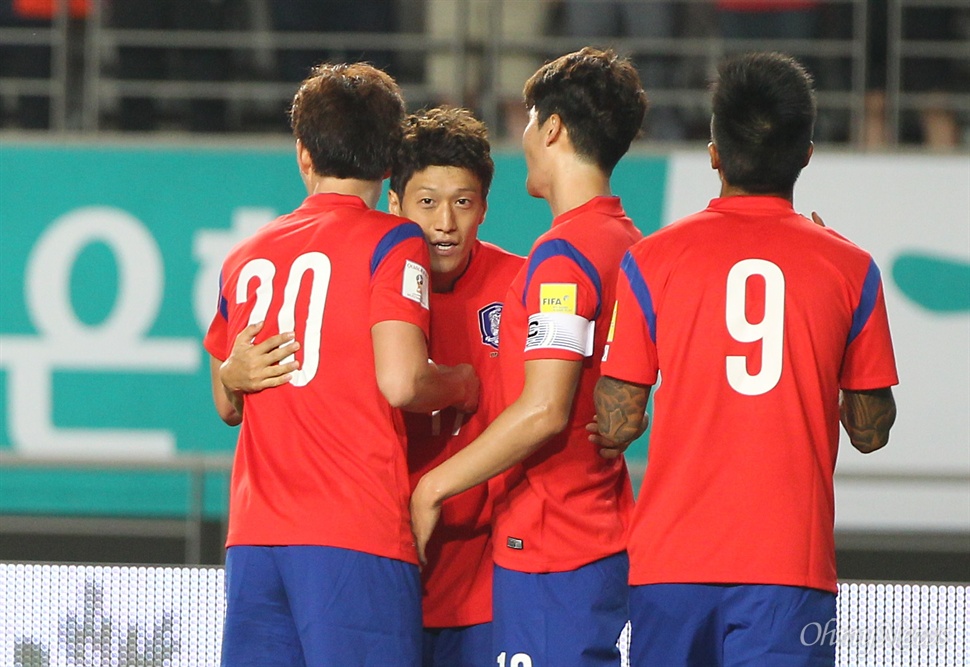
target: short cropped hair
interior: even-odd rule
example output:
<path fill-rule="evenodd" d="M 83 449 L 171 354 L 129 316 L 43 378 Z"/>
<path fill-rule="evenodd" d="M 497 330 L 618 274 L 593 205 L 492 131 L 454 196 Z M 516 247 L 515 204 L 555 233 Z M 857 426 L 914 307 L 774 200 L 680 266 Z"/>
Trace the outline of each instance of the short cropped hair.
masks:
<path fill-rule="evenodd" d="M 490 146 L 486 126 L 466 109 L 444 106 L 412 114 L 404 121 L 404 135 L 396 156 L 390 179 L 390 189 L 402 196 L 413 175 L 431 166 L 457 167 L 467 169 L 475 175 L 481 184 L 482 197 L 487 197 L 494 173 L 494 164 L 490 154 Z"/>
<path fill-rule="evenodd" d="M 717 77 L 712 86 L 712 140 L 719 154 L 723 176 L 728 184 L 756 194 L 787 192 L 791 191 L 805 163 L 811 144 L 816 116 L 816 102 L 811 75 L 793 58 L 782 53 L 762 52 L 745 54 L 728 59 L 719 66 Z"/>
<path fill-rule="evenodd" d="M 321 63 L 313 68 L 294 96 L 289 112 L 290 123 L 295 136 L 309 152 L 315 172 L 322 176 L 367 180 L 380 180 L 387 176 L 402 135 L 402 124 L 405 114 L 404 100 L 400 88 L 388 74 L 366 63 L 340 64 Z"/>
<path fill-rule="evenodd" d="M 579 51 L 564 55 L 540 68 L 525 84 L 524 91 L 526 106 L 535 109 L 539 124 L 543 123 L 554 113 L 560 117 L 578 154 L 610 174 L 640 132 L 648 104 L 647 97 L 635 68 L 628 59 L 619 57 L 614 51 L 585 47 Z"/>

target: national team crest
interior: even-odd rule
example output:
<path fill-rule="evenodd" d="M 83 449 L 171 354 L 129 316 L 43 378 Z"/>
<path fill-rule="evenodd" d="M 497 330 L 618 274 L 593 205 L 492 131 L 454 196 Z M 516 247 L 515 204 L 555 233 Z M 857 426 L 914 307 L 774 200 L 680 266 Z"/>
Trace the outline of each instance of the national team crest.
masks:
<path fill-rule="evenodd" d="M 499 302 L 495 302 L 486 306 L 478 311 L 478 319 L 483 343 L 497 349 L 499 345 L 499 327 L 503 305 Z"/>

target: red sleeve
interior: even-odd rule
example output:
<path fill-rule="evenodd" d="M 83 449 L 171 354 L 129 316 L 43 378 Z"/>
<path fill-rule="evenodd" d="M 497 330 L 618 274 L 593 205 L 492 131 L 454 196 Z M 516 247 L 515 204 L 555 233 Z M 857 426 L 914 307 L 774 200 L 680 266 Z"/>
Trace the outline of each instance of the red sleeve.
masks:
<path fill-rule="evenodd" d="M 653 386 L 657 380 L 659 366 L 655 340 L 655 314 L 652 297 L 640 270 L 629 251 L 624 257 L 617 278 L 616 301 L 600 374 L 624 381 Z"/>
<path fill-rule="evenodd" d="M 878 269 L 873 261 L 870 267 L 853 320 L 853 324 L 843 361 L 840 377 L 840 388 L 850 390 L 864 390 L 885 388 L 898 384 L 898 379 L 883 289 Z"/>
<path fill-rule="evenodd" d="M 602 307 L 600 303 L 601 291 L 588 273 L 569 255 L 556 252 L 544 254 L 540 245 L 530 257 L 524 296 L 524 306 L 529 318 L 529 333 L 524 356 L 525 360 L 544 359 L 582 360 L 586 355 L 560 346 L 533 346 L 528 339 L 533 339 L 536 327 L 536 318 L 571 316 L 581 318 L 587 322 L 595 321 L 598 309 Z"/>
<path fill-rule="evenodd" d="M 228 334 L 228 303 L 223 293 L 223 272 L 220 276 L 220 290 L 217 310 L 203 340 L 203 346 L 209 354 L 221 361 L 227 359 L 231 351 L 231 346 Z"/>
<path fill-rule="evenodd" d="M 431 288 L 430 279 L 430 255 L 420 227 L 413 223 L 406 223 L 393 228 L 381 241 L 372 261 L 371 284 L 371 300 L 369 306 L 369 319 L 371 326 L 381 321 L 396 320 L 412 323 L 420 327 L 428 337 L 430 324 L 429 297 Z"/>

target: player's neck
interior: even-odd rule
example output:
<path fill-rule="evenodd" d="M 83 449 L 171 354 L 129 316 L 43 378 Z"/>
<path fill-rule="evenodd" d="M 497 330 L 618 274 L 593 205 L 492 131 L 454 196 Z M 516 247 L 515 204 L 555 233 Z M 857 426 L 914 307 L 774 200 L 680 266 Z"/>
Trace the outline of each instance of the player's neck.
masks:
<path fill-rule="evenodd" d="M 786 192 L 760 193 L 751 192 L 742 188 L 730 185 L 722 179 L 722 185 L 720 193 L 721 198 L 744 196 L 757 196 L 776 197 L 781 198 L 793 203 L 793 189 Z"/>
<path fill-rule="evenodd" d="M 382 192 L 382 180 L 371 181 L 356 179 L 349 179 L 315 175 L 307 184 L 308 194 L 336 194 L 356 196 L 362 199 L 369 208 L 375 208 Z"/>
<path fill-rule="evenodd" d="M 550 189 L 546 197 L 554 217 L 578 207 L 599 196 L 611 196 L 610 178 L 598 166 L 576 159 L 564 161 L 560 164 L 554 175 Z"/>

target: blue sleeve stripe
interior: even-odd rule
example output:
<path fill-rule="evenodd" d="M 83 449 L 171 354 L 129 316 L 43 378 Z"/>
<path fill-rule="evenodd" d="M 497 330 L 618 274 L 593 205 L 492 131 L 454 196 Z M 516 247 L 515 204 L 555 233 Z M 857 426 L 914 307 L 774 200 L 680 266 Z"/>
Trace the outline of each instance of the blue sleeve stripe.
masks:
<path fill-rule="evenodd" d="M 372 256 L 370 264 L 370 270 L 372 277 L 383 260 L 396 246 L 402 242 L 412 238 L 425 238 L 421 229 L 416 223 L 407 222 L 399 225 L 387 232 L 377 245 Z"/>
<path fill-rule="evenodd" d="M 626 277 L 645 319 L 652 342 L 656 345 L 656 317 L 649 289 L 638 266 L 630 253 L 626 252 L 621 262 L 621 270 Z"/>
<path fill-rule="evenodd" d="M 228 321 L 228 302 L 223 294 L 224 282 L 224 277 L 222 271 L 220 271 L 219 282 L 219 298 L 218 309 L 223 318 Z"/>
<path fill-rule="evenodd" d="M 852 323 L 848 338 L 847 345 L 851 344 L 860 333 L 868 321 L 874 309 L 881 281 L 881 274 L 875 262 L 872 258 L 865 278 L 859 303 L 853 314 Z"/>
<path fill-rule="evenodd" d="M 525 306 L 525 301 L 534 272 L 545 260 L 558 256 L 566 257 L 578 265 L 581 270 L 586 274 L 592 283 L 596 292 L 597 303 L 594 315 L 594 319 L 598 318 L 601 312 L 602 292 L 602 286 L 599 274 L 595 266 L 580 252 L 570 243 L 562 239 L 553 239 L 540 244 L 530 255 L 525 285 L 522 298 Z"/>

